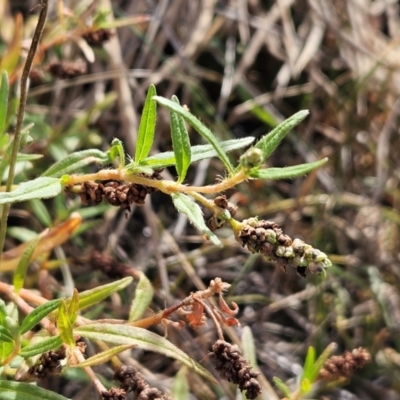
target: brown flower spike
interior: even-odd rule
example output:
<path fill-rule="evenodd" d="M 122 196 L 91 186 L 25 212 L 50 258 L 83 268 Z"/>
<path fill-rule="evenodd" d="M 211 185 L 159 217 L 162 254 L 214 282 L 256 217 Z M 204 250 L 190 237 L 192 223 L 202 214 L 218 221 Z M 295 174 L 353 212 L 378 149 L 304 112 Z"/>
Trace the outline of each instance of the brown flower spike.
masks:
<path fill-rule="evenodd" d="M 151 388 L 144 378 L 143 375 L 138 372 L 132 367 L 123 365 L 116 371 L 114 375 L 114 379 L 121 382 L 121 386 L 124 391 L 132 391 L 135 396 L 137 400 L 173 400 L 173 398 L 163 393 L 156 388 Z"/>
<path fill-rule="evenodd" d="M 250 369 L 252 369 L 249 363 L 240 353 L 238 346 L 229 343 L 223 340 L 218 340 L 213 346 L 211 355 L 215 362 L 215 368 L 220 373 L 221 377 L 238 385 L 241 391 L 246 391 L 245 395 L 247 399 L 254 399 L 261 394 L 261 386 L 255 378 L 259 375 Z"/>
<path fill-rule="evenodd" d="M 371 357 L 369 352 L 364 348 L 360 347 L 351 351 L 352 352 L 346 351 L 342 356 L 333 356 L 328 359 L 319 373 L 319 379 L 328 381 L 335 380 L 341 378 L 348 378 L 352 376 L 355 370 L 363 368 L 365 365 L 371 361 Z"/>
<path fill-rule="evenodd" d="M 305 277 L 308 271 L 313 274 L 324 274 L 326 269 L 331 266 L 331 262 L 328 258 L 326 254 L 306 243 L 299 239 L 292 240 L 288 235 L 284 234 L 281 228 L 274 221 L 259 220 L 255 218 L 251 218 L 240 223 L 240 228 L 236 234 L 236 238 L 239 243 L 253 253 L 259 253 L 271 260 L 276 261 L 283 270 L 288 266 L 294 267 L 299 275 Z"/>

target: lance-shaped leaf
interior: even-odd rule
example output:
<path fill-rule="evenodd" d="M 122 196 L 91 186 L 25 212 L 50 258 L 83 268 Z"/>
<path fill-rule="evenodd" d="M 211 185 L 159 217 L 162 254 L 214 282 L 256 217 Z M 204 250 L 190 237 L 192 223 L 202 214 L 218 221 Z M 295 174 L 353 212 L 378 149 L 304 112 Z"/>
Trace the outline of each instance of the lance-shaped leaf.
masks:
<path fill-rule="evenodd" d="M 204 220 L 203 214 L 201 209 L 199 205 L 193 201 L 190 197 L 184 194 L 180 193 L 172 193 L 171 196 L 174 205 L 178 211 L 185 214 L 191 222 L 217 246 L 222 246 L 222 244 L 218 238 L 207 226 Z"/>
<path fill-rule="evenodd" d="M 82 326 L 74 330 L 74 334 L 79 335 L 88 339 L 99 340 L 116 345 L 135 345 L 144 350 L 156 352 L 175 359 L 191 368 L 199 374 L 215 382 L 215 380 L 209 372 L 203 367 L 192 359 L 185 353 L 165 338 L 158 335 L 145 329 L 121 324 L 98 323 Z"/>
<path fill-rule="evenodd" d="M 8 80 L 8 76 L 6 71 L 2 71 L 1 77 L 0 88 L 0 140 L 5 132 L 5 127 L 7 116 L 8 105 L 9 85 Z"/>
<path fill-rule="evenodd" d="M 185 400 L 190 398 L 190 391 L 188 379 L 188 370 L 186 366 L 182 366 L 178 372 L 175 376 L 172 389 L 172 395 L 175 400 Z"/>
<path fill-rule="evenodd" d="M 73 334 L 71 321 L 68 312 L 66 304 L 63 299 L 60 303 L 58 310 L 57 323 L 57 327 L 61 338 L 64 343 L 71 347 L 75 347 L 75 342 Z"/>
<path fill-rule="evenodd" d="M 14 340 L 11 332 L 5 326 L 1 326 L 0 324 L 0 342 L 2 341 L 12 343 Z"/>
<path fill-rule="evenodd" d="M 264 162 L 276 148 L 289 131 L 299 124 L 310 112 L 307 110 L 303 110 L 298 112 L 292 116 L 281 123 L 269 133 L 262 137 L 257 143 L 254 147 L 261 149 L 263 153 Z"/>
<path fill-rule="evenodd" d="M 151 302 L 154 294 L 154 290 L 152 284 L 145 275 L 141 271 L 140 278 L 135 291 L 135 295 L 133 300 L 131 306 L 129 317 L 129 321 L 135 321 L 140 318 L 141 318 Z"/>
<path fill-rule="evenodd" d="M 315 349 L 313 346 L 309 346 L 304 365 L 303 373 L 301 379 L 300 386 L 302 394 L 303 393 L 307 393 L 311 390 L 312 381 L 310 378 L 312 374 L 315 361 Z"/>
<path fill-rule="evenodd" d="M 155 169 L 169 166 L 177 164 L 173 151 L 168 151 L 151 156 L 142 161 L 142 165 L 146 165 Z M 202 145 L 196 145 L 191 147 L 191 163 L 218 156 L 218 154 L 212 145 L 208 144 Z M 249 145 L 254 141 L 254 137 L 247 137 L 245 138 L 237 139 L 233 139 L 225 141 L 219 143 L 221 147 L 225 152 L 229 152 L 235 150 L 245 147 Z"/>
<path fill-rule="evenodd" d="M 136 144 L 135 159 L 135 163 L 139 163 L 147 157 L 150 151 L 154 139 L 154 135 L 156 123 L 156 113 L 157 103 L 153 98 L 156 94 L 156 89 L 154 85 L 150 85 L 147 94 L 141 118 L 139 127 L 137 140 Z"/>
<path fill-rule="evenodd" d="M 39 198 L 39 199 L 55 197 L 57 195 L 62 192 L 63 188 L 60 179 L 48 177 L 39 177 L 39 178 L 29 181 L 20 184 L 14 191 L 10 192 L 0 192 L 0 205 L 2 204 L 18 202 Z"/>
<path fill-rule="evenodd" d="M 30 330 L 35 326 L 45 317 L 53 311 L 58 308 L 60 303 L 61 299 L 56 299 L 47 302 L 39 306 L 33 311 L 25 317 L 21 324 L 19 329 L 21 334 L 23 334 Z"/>
<path fill-rule="evenodd" d="M 12 381 L 0 380 L 0 400 L 71 400 L 56 393 L 28 383 Z"/>
<path fill-rule="evenodd" d="M 323 165 L 328 161 L 328 158 L 324 158 L 324 159 L 317 161 L 309 163 L 292 166 L 289 167 L 277 168 L 257 169 L 250 172 L 250 176 L 253 178 L 266 180 L 287 179 L 293 178 L 297 177 L 302 176 Z"/>
<path fill-rule="evenodd" d="M 71 174 L 77 171 L 81 171 L 85 167 L 93 163 L 98 164 L 102 164 L 109 163 L 110 159 L 108 153 L 102 151 L 97 149 L 90 149 L 86 150 L 75 152 L 69 155 L 65 158 L 61 160 L 54 164 L 49 168 L 41 175 L 44 177 L 48 177 L 59 178 L 66 174 Z"/>
<path fill-rule="evenodd" d="M 51 350 L 57 350 L 63 343 L 63 341 L 59 335 L 51 337 L 45 338 L 41 340 L 31 344 L 23 348 L 22 349 L 19 354 L 21 357 L 26 358 L 32 357 L 36 355 L 44 353 Z"/>
<path fill-rule="evenodd" d="M 131 277 L 126 277 L 122 279 L 105 285 L 104 285 L 79 293 L 79 309 L 81 310 L 90 306 L 96 304 L 100 302 L 107 297 L 116 292 L 128 286 L 132 282 L 133 278 Z"/>
<path fill-rule="evenodd" d="M 213 146 L 218 156 L 224 164 L 230 174 L 234 174 L 234 170 L 228 157 L 226 153 L 221 146 L 212 132 L 196 117 L 180 105 L 173 101 L 159 96 L 155 96 L 154 99 L 160 104 L 166 107 L 171 111 L 175 112 L 180 115 L 205 139 Z"/>
<path fill-rule="evenodd" d="M 326 361 L 332 354 L 337 348 L 337 344 L 336 343 L 332 343 L 327 346 L 323 352 L 313 364 L 311 368 L 307 365 L 306 364 L 303 370 L 303 377 L 308 378 L 311 382 L 315 382 L 317 378 L 320 371 L 324 365 Z"/>
<path fill-rule="evenodd" d="M 18 294 L 24 283 L 27 270 L 31 259 L 40 237 L 38 234 L 37 237 L 31 241 L 27 247 L 24 251 L 16 269 L 14 275 L 13 280 L 14 290 L 16 294 Z"/>
<path fill-rule="evenodd" d="M 87 367 L 91 367 L 103 364 L 107 362 L 112 358 L 122 352 L 126 350 L 128 350 L 136 346 L 134 345 L 120 345 L 99 353 L 85 360 L 85 361 L 75 365 L 71 366 L 76 368 L 80 367 L 82 368 Z"/>
<path fill-rule="evenodd" d="M 186 176 L 186 174 L 191 162 L 191 150 L 189 137 L 183 117 L 173 111 L 170 111 L 170 117 L 171 133 L 173 149 L 176 163 L 176 169 L 179 177 L 178 182 L 183 182 Z M 171 100 L 179 105 L 179 101 L 177 97 L 173 96 Z"/>
<path fill-rule="evenodd" d="M 75 288 L 71 299 L 69 302 L 68 306 L 67 313 L 69 317 L 71 325 L 73 325 L 75 322 L 77 318 L 79 309 L 79 294 L 76 288 Z"/>
<path fill-rule="evenodd" d="M 273 380 L 274 384 L 279 388 L 287 399 L 291 400 L 292 398 L 291 390 L 280 378 L 276 377 L 274 377 Z"/>

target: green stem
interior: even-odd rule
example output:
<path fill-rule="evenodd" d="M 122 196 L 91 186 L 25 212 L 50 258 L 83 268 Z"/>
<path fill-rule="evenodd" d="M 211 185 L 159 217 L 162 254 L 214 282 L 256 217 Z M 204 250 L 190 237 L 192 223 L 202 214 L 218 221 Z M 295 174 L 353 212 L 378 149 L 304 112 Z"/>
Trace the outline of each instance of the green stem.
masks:
<path fill-rule="evenodd" d="M 42 0 L 40 5 L 41 9 L 37 25 L 33 36 L 32 41 L 22 73 L 20 88 L 20 97 L 13 147 L 10 160 L 9 173 L 6 185 L 6 191 L 11 191 L 14 180 L 17 157 L 21 143 L 21 130 L 24 117 L 26 103 L 28 91 L 28 78 L 37 49 L 40 40 L 42 35 L 46 19 L 48 7 L 48 0 Z M 4 246 L 6 231 L 8 217 L 10 208 L 10 204 L 6 204 L 3 206 L 0 230 L 0 257 Z"/>

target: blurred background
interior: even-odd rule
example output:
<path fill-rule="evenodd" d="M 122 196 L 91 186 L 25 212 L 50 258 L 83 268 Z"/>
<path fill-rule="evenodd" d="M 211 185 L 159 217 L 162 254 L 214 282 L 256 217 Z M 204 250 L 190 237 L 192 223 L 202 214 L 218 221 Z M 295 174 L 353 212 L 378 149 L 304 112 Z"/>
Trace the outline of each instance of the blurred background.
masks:
<path fill-rule="evenodd" d="M 20 181 L 33 178 L 74 150 L 96 147 L 107 151 L 113 138 L 122 139 L 128 155 L 133 155 L 141 111 L 149 83 L 155 83 L 159 95 L 169 98 L 174 94 L 222 140 L 262 135 L 299 110 L 310 109 L 310 115 L 284 141 L 267 162 L 269 166 L 283 167 L 330 157 L 325 167 L 303 178 L 285 181 L 247 182 L 225 194 L 238 206 L 237 220 L 255 216 L 277 222 L 290 237 L 298 237 L 327 253 L 334 264 L 325 280 L 311 276 L 302 279 L 292 270 L 285 271 L 240 247 L 229 229 L 217 231 L 225 245 L 222 250 L 205 241 L 183 216 L 178 215 L 168 197 L 158 193 L 148 196 L 144 207 L 135 207 L 129 215 L 104 204 L 80 209 L 79 200 L 63 195 L 52 200 L 17 204 L 11 211 L 7 244 L 8 249 L 29 237 L 29 230 L 39 232 L 47 225 L 64 219 L 76 208 L 85 218 L 81 231 L 64 249 L 76 287 L 81 291 L 110 280 L 89 261 L 99 250 L 147 274 L 157 291 L 152 307 L 155 312 L 178 301 L 218 276 L 233 285 L 226 299 L 239 303 L 241 327 L 227 334 L 227 341 L 239 341 L 244 327 L 251 327 L 265 400 L 284 397 L 271 379 L 278 376 L 295 392 L 309 345 L 315 347 L 318 355 L 331 343 L 337 343 L 337 354 L 363 346 L 371 352 L 372 363 L 349 379 L 315 389 L 313 399 L 400 399 L 400 255 L 399 251 L 400 197 L 400 142 L 399 132 L 400 96 L 400 6 L 396 0 L 225 0 L 147 0 L 65 0 L 52 3 L 46 27 L 32 74 L 25 123 L 34 122 L 31 133 L 34 140 L 25 151 L 45 155 L 41 160 L 21 167 Z M 0 0 L 0 68 L 8 70 L 14 94 L 39 11 L 37 0 Z M 170 390 L 180 366 L 156 354 L 136 350 L 128 360 L 161 389 Z M 168 330 L 168 338 L 195 359 L 202 360 L 217 337 L 212 323 L 201 329 Z M 235 388 L 225 382 L 216 388 L 192 372 L 185 373 L 192 399 L 236 399 Z M 30 284 L 52 297 L 65 290 L 66 281 L 56 267 L 33 270 Z M 192 165 L 186 182 L 198 185 L 214 183 L 224 173 L 220 161 L 213 159 Z M 49 389 L 61 388 L 64 395 L 80 400 L 93 391 L 82 379 L 66 375 L 43 383 Z M 125 318 L 133 292 L 118 295 L 92 312 L 95 316 Z M 160 107 L 153 153 L 171 150 L 168 112 Z M 99 372 L 112 382 L 112 371 L 104 366 Z M 190 132 L 192 144 L 203 143 L 198 134 Z M 165 177 L 177 176 L 173 168 L 163 171 Z M 237 160 L 241 153 L 233 153 L 232 158 Z M 213 370 L 207 359 L 203 365 Z"/>

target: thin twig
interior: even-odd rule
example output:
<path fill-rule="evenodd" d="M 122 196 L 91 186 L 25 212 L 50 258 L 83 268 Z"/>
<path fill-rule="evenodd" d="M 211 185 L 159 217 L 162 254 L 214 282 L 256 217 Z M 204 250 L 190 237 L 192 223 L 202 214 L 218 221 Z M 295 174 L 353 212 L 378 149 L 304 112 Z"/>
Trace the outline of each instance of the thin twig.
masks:
<path fill-rule="evenodd" d="M 48 0 L 41 0 L 40 8 L 41 8 L 37 25 L 33 36 L 32 41 L 22 73 L 20 89 L 20 99 L 18 111 L 13 146 L 10 160 L 9 171 L 6 187 L 7 192 L 11 191 L 15 174 L 15 167 L 21 143 L 21 130 L 24 117 L 26 103 L 28 90 L 28 80 L 33 61 L 43 32 L 47 14 L 48 6 Z M 9 203 L 3 206 L 0 230 L 0 257 L 4 246 L 7 222 L 10 207 Z"/>

